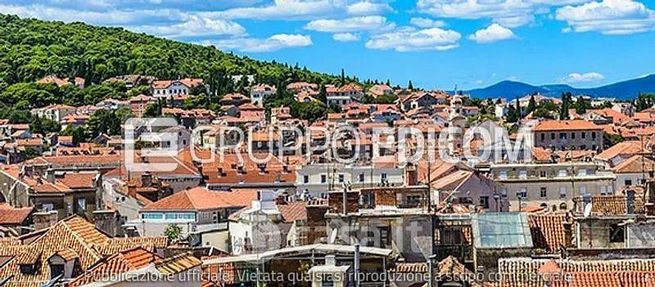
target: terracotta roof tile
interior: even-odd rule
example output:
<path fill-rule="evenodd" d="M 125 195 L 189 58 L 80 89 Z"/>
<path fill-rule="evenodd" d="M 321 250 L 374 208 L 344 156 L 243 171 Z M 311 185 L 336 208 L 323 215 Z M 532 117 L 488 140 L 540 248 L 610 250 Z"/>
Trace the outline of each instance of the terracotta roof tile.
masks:
<path fill-rule="evenodd" d="M 161 259 L 159 256 L 142 248 L 133 249 L 114 254 L 101 261 L 89 270 L 71 281 L 68 286 L 72 287 L 85 285 L 94 282 L 102 280 L 106 280 L 105 278 L 113 277 L 126 272 L 137 270 L 157 261 Z"/>
<path fill-rule="evenodd" d="M 162 260 L 156 264 L 156 269 L 164 274 L 176 274 L 190 269 L 201 265 L 202 261 L 194 256 L 190 253 L 183 253 Z"/>
<path fill-rule="evenodd" d="M 560 246 L 568 246 L 569 244 L 565 242 L 565 234 L 564 223 L 566 219 L 565 214 L 529 214 L 528 218 L 534 247 L 546 250 L 548 252 L 554 253 L 559 251 Z"/>
<path fill-rule="evenodd" d="M 642 155 L 634 155 L 628 159 L 623 161 L 612 169 L 614 173 L 640 173 L 644 172 L 646 173 L 650 172 L 655 171 L 655 161 Z"/>
<path fill-rule="evenodd" d="M 641 141 L 626 141 L 618 143 L 613 146 L 606 149 L 595 157 L 602 160 L 610 160 L 617 156 L 622 156 L 629 157 L 642 152 L 643 151 Z"/>
<path fill-rule="evenodd" d="M 257 198 L 256 192 L 233 192 L 211 191 L 202 187 L 196 187 L 191 189 L 178 192 L 146 206 L 141 211 L 195 211 L 216 209 L 223 208 L 236 208 L 249 206 L 251 202 Z"/>
<path fill-rule="evenodd" d="M 25 222 L 30 215 L 34 209 L 33 207 L 15 208 L 5 203 L 0 203 L 0 225 L 20 225 Z"/>
<path fill-rule="evenodd" d="M 533 129 L 535 131 L 560 131 L 583 130 L 602 130 L 602 127 L 598 126 L 592 122 L 587 121 L 583 120 L 568 120 L 564 121 L 556 120 L 546 120 L 538 123 Z"/>
<path fill-rule="evenodd" d="M 301 201 L 292 202 L 283 204 L 278 204 L 278 209 L 281 213 L 283 217 L 285 222 L 293 222 L 299 220 L 307 220 L 307 212 L 306 208 L 307 204 Z"/>

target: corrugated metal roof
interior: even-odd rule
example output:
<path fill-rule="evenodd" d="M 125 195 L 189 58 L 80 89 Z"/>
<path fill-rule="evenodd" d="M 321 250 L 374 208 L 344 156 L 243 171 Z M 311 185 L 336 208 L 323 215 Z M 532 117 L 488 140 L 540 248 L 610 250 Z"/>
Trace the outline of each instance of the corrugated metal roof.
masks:
<path fill-rule="evenodd" d="M 527 214 L 516 212 L 491 212 L 487 213 L 477 214 L 473 215 L 471 220 L 474 240 L 474 247 L 479 248 L 530 248 L 533 246 Z"/>

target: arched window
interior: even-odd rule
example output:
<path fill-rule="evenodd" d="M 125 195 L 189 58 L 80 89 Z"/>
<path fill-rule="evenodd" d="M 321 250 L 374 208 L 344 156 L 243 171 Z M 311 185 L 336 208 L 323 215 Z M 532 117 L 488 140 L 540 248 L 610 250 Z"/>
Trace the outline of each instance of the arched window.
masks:
<path fill-rule="evenodd" d="M 568 208 L 567 204 L 564 202 L 562 202 L 559 207 L 561 211 L 562 210 L 567 210 Z"/>

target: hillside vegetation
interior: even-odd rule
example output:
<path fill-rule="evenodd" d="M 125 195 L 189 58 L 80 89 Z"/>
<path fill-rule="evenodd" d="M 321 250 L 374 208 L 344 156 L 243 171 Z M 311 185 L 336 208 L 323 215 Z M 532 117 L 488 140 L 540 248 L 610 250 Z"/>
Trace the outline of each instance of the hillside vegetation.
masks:
<path fill-rule="evenodd" d="M 264 62 L 223 52 L 213 47 L 178 42 L 159 38 L 144 34 L 130 32 L 120 28 L 97 27 L 79 23 L 50 22 L 31 19 L 22 19 L 16 16 L 0 14 L 0 92 L 11 89 L 14 84 L 33 82 L 47 75 L 56 75 L 62 77 L 72 77 L 77 76 L 85 78 L 87 85 L 100 83 L 105 79 L 118 75 L 133 74 L 149 75 L 164 79 L 170 79 L 186 77 L 201 77 L 212 86 L 213 92 L 220 95 L 236 89 L 228 79 L 230 75 L 254 74 L 257 83 L 280 84 L 295 81 L 306 81 L 320 83 L 334 83 L 338 81 L 338 77 L 310 71 L 305 68 L 272 62 Z M 44 102 L 63 101 L 62 96 L 50 91 L 39 91 L 31 93 L 50 93 L 48 101 L 40 99 L 29 103 L 30 107 L 40 106 Z M 88 95 L 78 95 L 82 104 L 100 100 Z M 9 99 L 3 98 L 5 104 L 15 104 Z M 27 87 L 19 87 L 12 90 L 23 89 Z"/>

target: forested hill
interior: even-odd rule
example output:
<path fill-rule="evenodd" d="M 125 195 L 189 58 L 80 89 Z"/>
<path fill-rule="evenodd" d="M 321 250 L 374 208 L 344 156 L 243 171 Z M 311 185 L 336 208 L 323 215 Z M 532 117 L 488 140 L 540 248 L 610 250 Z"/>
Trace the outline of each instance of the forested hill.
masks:
<path fill-rule="evenodd" d="M 220 81 L 230 75 L 251 74 L 256 75 L 257 81 L 272 84 L 299 80 L 315 82 L 334 82 L 338 78 L 325 74 L 312 72 L 304 68 L 254 60 L 225 53 L 213 47 L 178 42 L 159 38 L 144 34 L 130 32 L 120 28 L 96 27 L 81 23 L 70 23 L 42 21 L 33 19 L 22 19 L 16 16 L 0 14 L 0 92 L 15 83 L 35 81 L 47 75 L 56 75 L 64 77 L 80 76 L 85 78 L 88 83 L 99 83 L 112 76 L 131 74 L 153 75 L 160 78 L 201 77 L 215 86 L 220 86 Z"/>

